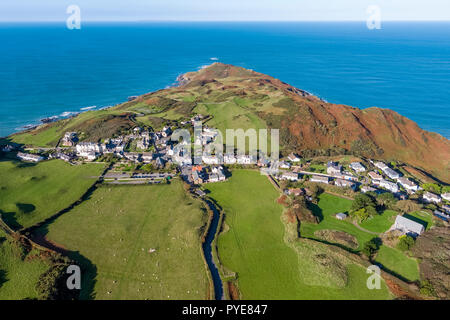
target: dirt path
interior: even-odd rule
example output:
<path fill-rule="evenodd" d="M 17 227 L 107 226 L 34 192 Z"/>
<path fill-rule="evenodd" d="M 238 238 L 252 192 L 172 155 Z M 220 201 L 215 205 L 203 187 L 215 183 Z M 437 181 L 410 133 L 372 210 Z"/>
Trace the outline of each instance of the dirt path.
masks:
<path fill-rule="evenodd" d="M 353 221 L 353 226 L 354 224 L 356 228 L 357 227 L 360 230 L 367 233 L 379 236 L 382 236 L 383 234 L 384 233 L 379 233 L 373 232 L 361 227 L 358 223 Z"/>

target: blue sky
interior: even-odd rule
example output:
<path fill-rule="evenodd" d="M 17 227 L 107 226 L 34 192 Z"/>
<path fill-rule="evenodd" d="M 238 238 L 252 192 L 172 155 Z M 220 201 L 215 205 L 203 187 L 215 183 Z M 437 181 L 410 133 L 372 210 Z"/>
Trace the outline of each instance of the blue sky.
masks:
<path fill-rule="evenodd" d="M 450 20 L 450 0 L 70 0 L 1 0 L 0 5 L 0 21 L 63 21 L 67 18 L 66 9 L 69 5 L 74 4 L 80 6 L 82 21 L 124 21 L 147 20 L 196 21 L 331 21 L 366 20 L 368 15 L 366 11 L 369 5 L 377 5 L 381 8 L 382 20 Z"/>

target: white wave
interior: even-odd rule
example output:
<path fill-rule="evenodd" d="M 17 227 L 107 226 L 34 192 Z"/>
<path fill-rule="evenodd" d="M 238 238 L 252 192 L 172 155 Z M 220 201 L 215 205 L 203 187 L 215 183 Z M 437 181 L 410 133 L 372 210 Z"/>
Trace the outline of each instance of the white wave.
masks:
<path fill-rule="evenodd" d="M 90 110 L 98 107 L 96 106 L 91 106 L 87 107 L 84 107 L 79 110 Z"/>
<path fill-rule="evenodd" d="M 60 117 L 66 117 L 80 113 L 78 112 L 71 112 L 67 111 L 62 113 L 61 112 Z"/>

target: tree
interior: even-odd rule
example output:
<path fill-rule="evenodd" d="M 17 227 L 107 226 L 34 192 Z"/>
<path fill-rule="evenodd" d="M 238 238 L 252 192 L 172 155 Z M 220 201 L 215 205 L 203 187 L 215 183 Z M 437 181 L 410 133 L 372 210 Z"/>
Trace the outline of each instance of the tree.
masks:
<path fill-rule="evenodd" d="M 323 190 L 319 185 L 315 184 L 311 184 L 308 188 L 310 192 L 311 192 L 313 197 L 317 197 L 319 195 L 323 192 Z"/>
<path fill-rule="evenodd" d="M 378 204 L 387 208 L 392 209 L 395 205 L 397 201 L 393 194 L 388 192 L 387 192 L 380 194 L 377 198 L 377 202 Z"/>
<path fill-rule="evenodd" d="M 396 203 L 395 208 L 400 211 L 406 213 L 417 211 L 421 209 L 422 207 L 421 205 L 414 201 L 408 200 L 401 200 Z"/>
<path fill-rule="evenodd" d="M 369 214 L 366 209 L 367 208 L 361 208 L 361 209 L 354 211 L 350 214 L 357 218 L 360 222 L 363 221 L 364 221 L 369 218 Z"/>
<path fill-rule="evenodd" d="M 351 209 L 354 211 L 356 211 L 369 206 L 375 207 L 375 201 L 369 196 L 365 194 L 358 194 L 353 201 Z"/>
<path fill-rule="evenodd" d="M 362 251 L 368 258 L 372 258 L 374 254 L 378 251 L 380 246 L 380 242 L 379 239 L 375 238 L 372 239 L 364 244 Z"/>
<path fill-rule="evenodd" d="M 399 242 L 396 247 L 402 251 L 407 251 L 411 249 L 415 243 L 415 241 L 413 237 L 406 235 L 404 235 L 399 238 Z"/>
<path fill-rule="evenodd" d="M 422 188 L 426 191 L 427 191 L 440 194 L 441 192 L 441 186 L 437 184 L 431 183 L 426 183 L 422 185 Z"/>

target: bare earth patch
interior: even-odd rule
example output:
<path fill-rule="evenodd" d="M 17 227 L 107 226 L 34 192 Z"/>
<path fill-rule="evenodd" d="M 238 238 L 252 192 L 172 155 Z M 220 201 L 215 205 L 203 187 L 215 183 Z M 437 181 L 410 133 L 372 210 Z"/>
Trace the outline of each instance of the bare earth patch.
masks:
<path fill-rule="evenodd" d="M 340 244 L 352 249 L 357 249 L 359 245 L 357 239 L 353 236 L 345 232 L 332 230 L 318 230 L 313 234 L 319 238 L 329 242 L 336 243 Z"/>

